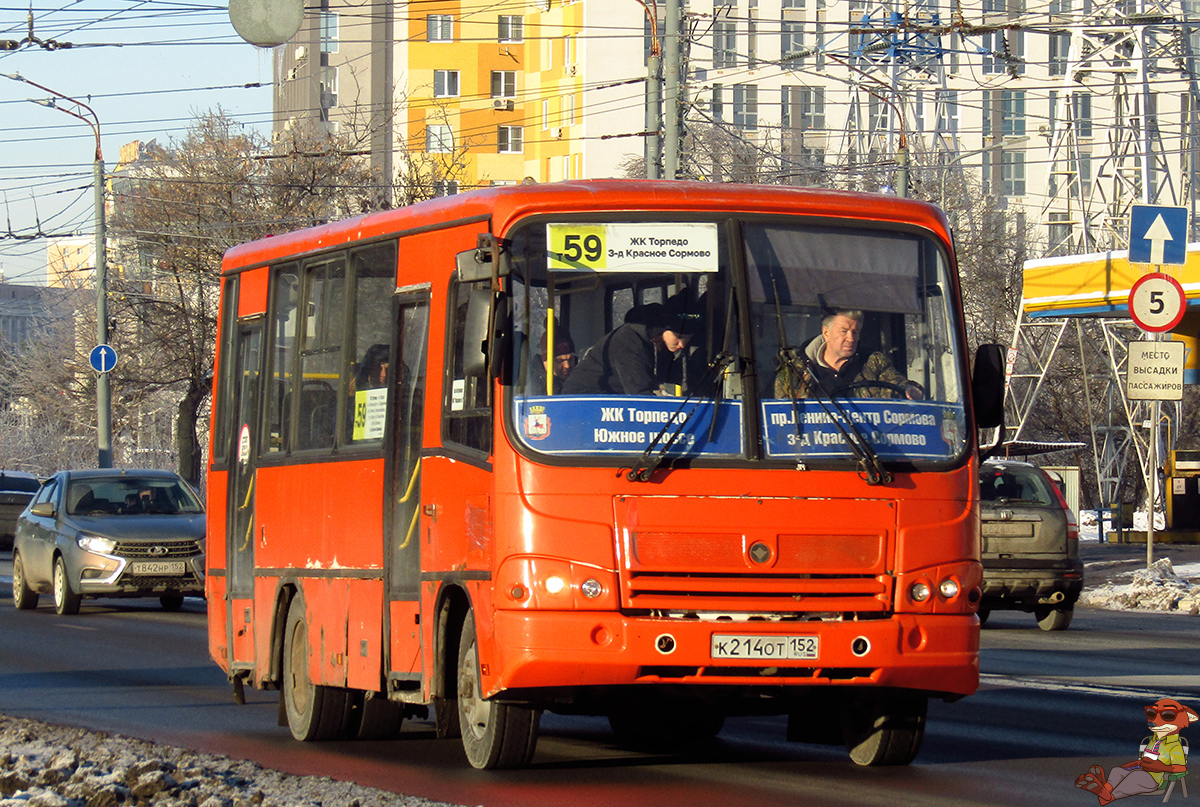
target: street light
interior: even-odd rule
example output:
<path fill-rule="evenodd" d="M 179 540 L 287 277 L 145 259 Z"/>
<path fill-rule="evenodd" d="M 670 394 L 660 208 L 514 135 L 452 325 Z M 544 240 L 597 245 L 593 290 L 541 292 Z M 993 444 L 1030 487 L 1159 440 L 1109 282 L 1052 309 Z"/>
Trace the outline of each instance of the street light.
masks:
<path fill-rule="evenodd" d="M 34 103 L 63 112 L 88 124 L 95 137 L 95 150 L 93 172 L 94 185 L 95 251 L 95 278 L 98 345 L 107 345 L 108 339 L 106 249 L 106 237 L 104 207 L 104 166 L 101 147 L 100 125 L 97 114 L 90 106 L 16 74 L 0 74 L 6 78 L 28 84 L 52 95 L 52 99 L 27 99 Z M 97 382 L 98 468 L 112 468 L 111 407 L 111 392 L 108 372 L 99 372 Z M 76 111 L 58 106 L 56 99 L 68 102 L 87 112 L 90 118 Z"/>

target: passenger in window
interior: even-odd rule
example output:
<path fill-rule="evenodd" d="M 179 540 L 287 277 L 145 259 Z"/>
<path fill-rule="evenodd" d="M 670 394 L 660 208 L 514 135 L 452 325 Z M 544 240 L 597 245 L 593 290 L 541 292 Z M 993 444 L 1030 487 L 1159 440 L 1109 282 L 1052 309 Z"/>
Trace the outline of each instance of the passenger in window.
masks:
<path fill-rule="evenodd" d="M 355 390 L 361 390 L 381 388 L 386 385 L 389 362 L 389 346 L 377 343 L 370 346 L 367 350 L 355 376 Z"/>
<path fill-rule="evenodd" d="M 566 379 L 575 368 L 578 362 L 573 340 L 566 331 L 556 325 L 555 329 L 555 347 L 551 359 L 552 377 L 550 394 L 560 394 Z M 547 395 L 546 372 L 546 333 L 542 334 L 539 352 L 533 356 L 529 377 L 529 393 L 535 395 Z"/>
<path fill-rule="evenodd" d="M 565 394 L 665 394 L 661 388 L 680 377 L 682 361 L 675 361 L 684 355 L 693 335 L 699 328 L 699 315 L 683 312 L 674 312 L 659 304 L 652 304 L 629 311 L 624 324 L 615 329 L 586 351 L 562 386 Z"/>
<path fill-rule="evenodd" d="M 823 319 L 821 333 L 804 348 L 808 366 L 822 388 L 830 394 L 845 394 L 850 390 L 857 397 L 893 398 L 903 396 L 911 400 L 924 400 L 924 389 L 896 370 L 885 353 L 877 351 L 864 358 L 859 352 L 863 312 L 855 310 L 838 310 Z M 775 394 L 776 398 L 811 397 L 813 391 L 798 367 L 786 363 L 775 378 Z M 878 382 L 888 386 L 880 386 L 871 382 Z"/>

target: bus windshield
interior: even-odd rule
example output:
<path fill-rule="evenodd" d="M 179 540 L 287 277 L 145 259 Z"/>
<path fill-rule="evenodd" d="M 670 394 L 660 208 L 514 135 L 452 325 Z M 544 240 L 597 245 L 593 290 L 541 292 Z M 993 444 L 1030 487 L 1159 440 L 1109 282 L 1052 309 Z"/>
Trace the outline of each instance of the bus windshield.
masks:
<path fill-rule="evenodd" d="M 840 467 L 867 454 L 882 461 L 926 462 L 956 459 L 966 448 L 964 392 L 947 259 L 934 239 L 907 231 L 814 224 L 795 219 L 759 219 L 743 221 L 553 222 L 526 226 L 513 235 L 510 255 L 515 339 L 512 422 L 517 444 L 527 451 L 553 456 L 636 457 L 651 451 L 672 458 L 801 461 Z"/>

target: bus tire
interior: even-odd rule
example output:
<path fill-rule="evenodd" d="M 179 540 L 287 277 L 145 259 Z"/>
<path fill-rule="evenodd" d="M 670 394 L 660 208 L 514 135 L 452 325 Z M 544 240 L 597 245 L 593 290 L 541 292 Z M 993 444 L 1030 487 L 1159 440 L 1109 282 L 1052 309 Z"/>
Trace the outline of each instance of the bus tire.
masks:
<path fill-rule="evenodd" d="M 307 622 L 303 602 L 297 598 L 289 608 L 284 636 L 281 690 L 289 729 L 295 739 L 306 742 L 334 739 L 341 736 L 347 721 L 350 703 L 349 692 L 345 689 L 314 684 L 309 674 L 309 647 Z"/>
<path fill-rule="evenodd" d="M 523 767 L 531 761 L 536 747 L 540 714 L 538 710 L 497 703 L 483 699 L 478 658 L 478 647 L 472 610 L 466 617 L 459 646 L 457 672 L 457 697 L 459 721 L 464 749 L 469 762 L 476 769 L 505 769 Z"/>
<path fill-rule="evenodd" d="M 404 715 L 403 705 L 391 701 L 381 693 L 367 693 L 358 709 L 356 737 L 361 740 L 369 741 L 394 739 L 400 731 Z"/>
<path fill-rule="evenodd" d="M 29 586 L 24 572 L 23 561 L 19 553 L 14 553 L 13 558 L 12 585 L 14 606 L 19 610 L 31 610 L 37 607 L 39 599 L 39 594 Z"/>
<path fill-rule="evenodd" d="M 920 748 L 925 728 L 927 705 L 927 696 L 913 693 L 884 691 L 864 693 L 847 697 L 842 705 L 841 719 L 844 741 L 853 763 L 862 766 L 906 765 L 914 759 Z"/>

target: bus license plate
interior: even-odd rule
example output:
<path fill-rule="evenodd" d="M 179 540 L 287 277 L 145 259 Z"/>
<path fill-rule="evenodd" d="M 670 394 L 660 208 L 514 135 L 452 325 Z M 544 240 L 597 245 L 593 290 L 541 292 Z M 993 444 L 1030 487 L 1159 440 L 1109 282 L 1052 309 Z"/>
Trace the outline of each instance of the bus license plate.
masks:
<path fill-rule="evenodd" d="M 791 660 L 814 660 L 818 658 L 819 641 L 817 636 L 789 636 L 711 635 L 711 657 L 716 659 Z"/>
<path fill-rule="evenodd" d="M 184 561 L 137 561 L 132 563 L 131 572 L 136 575 L 181 575 L 185 573 L 186 566 Z"/>

